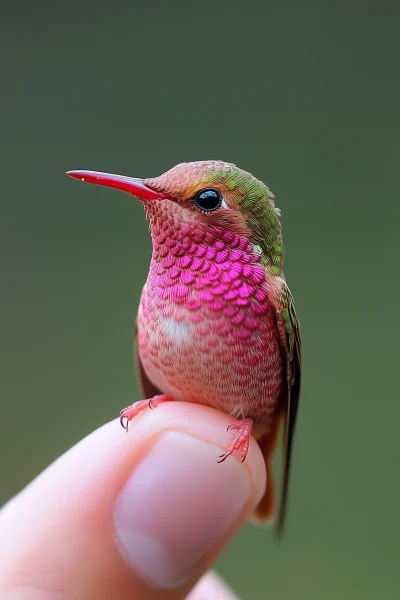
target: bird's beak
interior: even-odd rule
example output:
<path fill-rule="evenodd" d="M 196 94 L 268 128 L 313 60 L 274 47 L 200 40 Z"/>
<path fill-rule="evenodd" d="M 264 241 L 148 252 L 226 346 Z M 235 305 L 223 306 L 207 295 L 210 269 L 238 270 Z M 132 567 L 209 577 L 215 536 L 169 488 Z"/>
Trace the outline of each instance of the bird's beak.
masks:
<path fill-rule="evenodd" d="M 93 171 L 79 170 L 67 171 L 67 174 L 71 177 L 83 181 L 113 188 L 121 190 L 133 195 L 142 200 L 164 199 L 166 196 L 162 193 L 152 189 L 146 185 L 144 183 L 142 179 L 107 173 Z"/>

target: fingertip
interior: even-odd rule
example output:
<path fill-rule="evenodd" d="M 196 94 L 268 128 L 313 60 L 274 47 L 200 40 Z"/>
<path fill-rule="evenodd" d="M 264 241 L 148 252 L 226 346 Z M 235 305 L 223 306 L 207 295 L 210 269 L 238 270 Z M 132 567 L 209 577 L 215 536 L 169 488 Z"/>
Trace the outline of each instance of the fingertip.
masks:
<path fill-rule="evenodd" d="M 182 585 L 197 574 L 200 566 L 205 569 L 211 556 L 220 550 L 232 534 L 250 514 L 264 492 L 266 467 L 256 442 L 252 443 L 246 463 L 241 463 L 239 457 L 231 456 L 222 466 L 218 460 L 220 453 L 229 443 L 229 435 L 226 430 L 232 419 L 226 415 L 210 408 L 186 403 L 164 403 L 152 413 L 145 413 L 133 423 L 132 431 L 137 436 L 146 439 L 156 438 L 149 451 L 134 471 L 118 497 L 114 514 L 117 540 L 122 553 L 129 564 L 154 586 L 166 589 Z"/>
<path fill-rule="evenodd" d="M 175 431 L 181 431 L 209 443 L 214 444 L 219 449 L 214 459 L 218 462 L 219 458 L 224 455 L 231 440 L 231 434 L 229 429 L 236 421 L 227 414 L 209 407 L 186 402 L 171 402 L 160 405 L 151 413 L 147 411 L 141 414 L 136 423 L 132 422 L 136 432 L 150 437 L 161 431 L 171 429 Z M 248 454 L 242 464 L 248 470 L 252 485 L 252 491 L 256 505 L 264 494 L 266 483 L 266 473 L 265 462 L 257 442 L 251 438 Z M 229 459 L 241 462 L 240 453 L 232 455 Z"/>
<path fill-rule="evenodd" d="M 207 569 L 225 544 L 248 517 L 264 492 L 266 474 L 263 458 L 256 442 L 252 441 L 246 461 L 241 463 L 239 457 L 232 456 L 222 464 L 217 464 L 218 457 L 230 442 L 226 428 L 233 421 L 229 416 L 207 407 L 186 403 L 172 402 L 158 406 L 154 411 L 145 411 L 131 422 L 128 434 L 123 431 L 117 419 L 96 430 L 61 457 L 24 490 L 11 504 L 13 526 L 0 544 L 0 557 L 3 570 L 7 568 L 11 577 L 24 579 L 20 584 L 35 586 L 38 579 L 51 578 L 55 588 L 63 592 L 72 585 L 87 599 L 109 597 L 127 598 L 141 590 L 156 588 L 160 590 L 185 589 Z"/>

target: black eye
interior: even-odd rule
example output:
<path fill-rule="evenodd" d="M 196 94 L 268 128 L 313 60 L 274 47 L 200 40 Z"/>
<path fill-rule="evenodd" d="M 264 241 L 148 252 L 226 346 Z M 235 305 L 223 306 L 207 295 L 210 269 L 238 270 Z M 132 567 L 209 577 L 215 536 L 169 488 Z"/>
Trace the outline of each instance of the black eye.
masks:
<path fill-rule="evenodd" d="M 210 188 L 206 188 L 197 192 L 194 198 L 194 203 L 203 211 L 207 212 L 211 212 L 217 209 L 221 206 L 222 202 L 222 198 L 221 194 L 218 189 Z"/>

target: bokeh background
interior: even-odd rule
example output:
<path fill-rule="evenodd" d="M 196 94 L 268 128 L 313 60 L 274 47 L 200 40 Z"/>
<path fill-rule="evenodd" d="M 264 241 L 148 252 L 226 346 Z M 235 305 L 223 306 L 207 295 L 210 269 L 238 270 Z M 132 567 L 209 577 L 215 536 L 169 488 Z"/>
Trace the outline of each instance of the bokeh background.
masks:
<path fill-rule="evenodd" d="M 295 448 L 288 523 L 284 540 L 278 544 L 269 530 L 248 526 L 219 560 L 218 570 L 244 599 L 391 600 L 398 597 L 399 521 L 400 490 L 398 432 L 400 413 L 398 382 L 400 88 L 399 3 L 354 0 L 265 2 L 74 2 L 26 1 L 2 6 L 0 77 L 1 292 L 0 503 L 11 497 L 54 458 L 139 396 L 132 364 L 132 329 L 142 284 L 146 277 L 151 245 L 141 205 L 125 194 L 74 182 L 63 175 L 67 169 L 86 168 L 146 177 L 157 175 L 180 161 L 214 158 L 235 162 L 269 184 L 282 211 L 287 258 L 285 271 L 295 297 L 304 339 L 304 383 Z"/>

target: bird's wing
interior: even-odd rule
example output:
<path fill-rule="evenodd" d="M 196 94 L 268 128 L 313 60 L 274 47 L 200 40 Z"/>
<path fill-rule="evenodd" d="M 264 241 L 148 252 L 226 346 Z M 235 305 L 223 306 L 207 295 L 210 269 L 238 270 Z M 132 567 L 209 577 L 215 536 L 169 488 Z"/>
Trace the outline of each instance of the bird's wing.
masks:
<path fill-rule="evenodd" d="M 276 285 L 273 286 L 272 299 L 275 308 L 276 320 L 281 346 L 285 369 L 285 385 L 282 402 L 285 426 L 284 433 L 284 450 L 281 492 L 277 522 L 277 531 L 278 535 L 282 533 L 285 519 L 288 491 L 292 445 L 299 401 L 301 372 L 301 348 L 300 327 L 295 309 L 293 297 L 284 279 L 276 276 Z"/>

